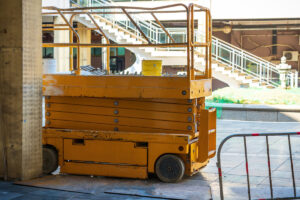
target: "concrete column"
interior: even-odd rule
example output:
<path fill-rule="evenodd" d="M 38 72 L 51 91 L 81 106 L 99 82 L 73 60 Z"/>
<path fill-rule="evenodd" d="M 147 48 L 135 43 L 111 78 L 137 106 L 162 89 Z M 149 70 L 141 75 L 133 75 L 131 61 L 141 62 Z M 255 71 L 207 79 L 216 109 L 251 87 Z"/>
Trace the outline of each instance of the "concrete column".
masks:
<path fill-rule="evenodd" d="M 80 48 L 80 66 L 91 65 L 91 48 Z M 80 39 L 80 43 L 91 43 L 91 30 L 79 30 L 78 32 Z M 78 24 L 78 28 L 85 28 L 85 26 L 79 23 Z"/>
<path fill-rule="evenodd" d="M 107 68 L 107 55 L 108 51 L 107 53 L 107 48 L 101 48 L 102 54 L 102 70 L 106 70 Z M 102 37 L 102 41 L 101 42 L 102 44 L 106 44 L 106 41 L 104 37 Z"/>
<path fill-rule="evenodd" d="M 0 1 L 0 139 L 0 177 L 5 177 L 8 179 L 19 179 L 24 180 L 40 176 L 42 172 L 42 151 L 41 136 L 42 112 L 41 108 L 42 104 L 42 49 L 41 44 L 42 38 L 41 25 L 42 21 L 41 16 L 41 0 L 12 0 L 8 1 Z"/>
<path fill-rule="evenodd" d="M 57 68 L 56 71 L 59 72 L 65 72 L 69 71 L 69 48 L 67 47 L 55 47 L 54 50 L 54 59 L 55 59 L 57 64 Z M 54 43 L 69 43 L 69 31 L 67 30 L 57 30 L 59 31 L 54 31 Z M 54 24 L 65 24 L 65 23 L 61 17 L 55 17 L 54 22 Z"/>

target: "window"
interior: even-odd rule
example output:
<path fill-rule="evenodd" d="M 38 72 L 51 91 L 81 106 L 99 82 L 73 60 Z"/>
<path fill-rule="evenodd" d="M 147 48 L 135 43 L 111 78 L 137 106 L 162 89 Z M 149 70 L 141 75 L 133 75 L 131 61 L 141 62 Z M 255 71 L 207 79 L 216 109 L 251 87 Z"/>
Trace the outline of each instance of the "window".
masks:
<path fill-rule="evenodd" d="M 121 48 L 110 48 L 110 56 L 125 56 L 125 48 L 119 47 Z"/>
<path fill-rule="evenodd" d="M 125 56 L 125 48 L 118 48 L 118 56 Z"/>
<path fill-rule="evenodd" d="M 54 58 L 54 48 L 52 47 L 44 47 L 43 50 L 43 58 Z"/>
<path fill-rule="evenodd" d="M 91 52 L 92 57 L 101 57 L 102 53 L 102 48 L 93 48 L 92 47 Z"/>
<path fill-rule="evenodd" d="M 110 48 L 110 56 L 117 56 L 117 52 L 116 48 Z"/>
<path fill-rule="evenodd" d="M 77 48 L 73 48 L 73 59 L 77 59 Z"/>

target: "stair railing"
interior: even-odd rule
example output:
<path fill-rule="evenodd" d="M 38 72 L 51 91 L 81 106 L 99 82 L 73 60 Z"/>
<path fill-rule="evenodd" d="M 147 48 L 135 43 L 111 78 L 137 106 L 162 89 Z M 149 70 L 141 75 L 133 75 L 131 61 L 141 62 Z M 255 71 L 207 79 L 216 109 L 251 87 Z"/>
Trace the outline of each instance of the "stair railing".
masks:
<path fill-rule="evenodd" d="M 264 84 L 276 87 L 280 86 L 280 75 L 276 65 L 244 50 L 215 37 L 212 37 L 212 57 L 219 62 L 232 67 L 232 72 L 237 71 L 240 73 L 244 73 L 249 76 L 258 80 L 260 84 Z M 154 21 L 148 20 L 141 17 L 132 16 L 132 17 L 143 31 L 150 41 L 157 44 L 160 43 L 170 42 L 168 37 L 158 24 Z M 142 38 L 141 34 L 134 25 L 131 24 L 130 20 L 123 20 L 117 19 L 114 15 L 106 14 L 102 14 L 100 15 L 113 23 L 118 25 Z M 110 0 L 89 0 L 88 4 L 80 5 L 78 6 L 90 6 L 88 7 L 119 5 Z M 186 42 L 186 32 L 184 29 L 176 28 L 166 28 L 172 37 L 176 35 L 182 40 L 181 42 Z M 298 72 L 291 72 L 287 74 L 287 81 L 289 86 L 293 88 L 298 86 Z M 159 48 L 156 50 L 173 51 L 186 51 L 186 48 L 181 47 L 175 48 L 167 48 Z M 74 0 L 69 0 L 74 4 Z M 194 34 L 195 37 L 200 35 Z M 195 39 L 198 41 L 199 37 Z"/>
<path fill-rule="evenodd" d="M 161 43 L 159 38 L 164 38 L 165 33 L 164 32 L 158 24 L 153 21 L 148 20 L 140 16 L 139 17 L 132 15 L 131 16 L 132 18 L 140 28 L 143 32 L 149 39 L 152 43 Z M 137 28 L 137 27 L 132 24 L 130 20 L 127 19 L 121 20 L 114 15 L 110 14 L 101 14 L 99 15 L 110 21 L 114 24 L 116 24 L 129 31 L 133 33 L 137 36 L 142 38 L 142 36 L 140 32 Z M 90 0 L 86 2 L 82 3 L 78 3 L 73 0 L 70 0 L 71 4 L 75 4 L 79 6 L 97 7 L 104 6 L 118 6 L 118 4 L 110 0 Z M 108 11 L 107 9 L 104 11 Z"/>
<path fill-rule="evenodd" d="M 237 70 L 259 80 L 259 83 L 266 83 L 267 85 L 271 85 L 276 87 L 280 85 L 279 79 L 280 75 L 276 65 L 239 48 L 232 45 L 214 37 L 213 36 L 212 45 L 212 54 L 216 61 L 223 63 L 232 67 L 232 71 Z"/>

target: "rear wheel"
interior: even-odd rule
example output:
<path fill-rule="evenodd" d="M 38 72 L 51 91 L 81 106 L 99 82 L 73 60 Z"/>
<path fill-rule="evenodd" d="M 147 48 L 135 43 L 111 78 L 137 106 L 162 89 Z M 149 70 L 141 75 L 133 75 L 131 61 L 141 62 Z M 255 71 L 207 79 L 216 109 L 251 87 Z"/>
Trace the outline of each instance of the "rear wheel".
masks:
<path fill-rule="evenodd" d="M 166 155 L 161 156 L 157 161 L 155 166 L 156 174 L 161 181 L 171 183 L 177 182 L 182 179 L 183 176 L 185 171 L 185 167 L 184 163 L 181 158 L 175 155 L 170 154 L 166 154 Z"/>
<path fill-rule="evenodd" d="M 58 156 L 56 150 L 52 148 L 47 147 L 43 147 L 43 173 L 45 174 L 49 174 L 55 171 L 58 167 Z"/>

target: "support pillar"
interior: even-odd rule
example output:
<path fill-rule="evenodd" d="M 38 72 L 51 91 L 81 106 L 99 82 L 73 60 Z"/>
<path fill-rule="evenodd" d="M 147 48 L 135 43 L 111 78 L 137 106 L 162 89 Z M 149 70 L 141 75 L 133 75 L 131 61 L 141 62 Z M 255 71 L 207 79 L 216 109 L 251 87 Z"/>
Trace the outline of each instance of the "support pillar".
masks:
<path fill-rule="evenodd" d="M 55 59 L 57 64 L 56 71 L 57 72 L 68 72 L 69 70 L 69 56 L 70 56 L 69 52 L 70 52 L 68 47 L 55 47 L 54 50 L 54 59 Z M 56 30 L 58 31 L 54 31 L 54 43 L 69 43 L 69 31 L 67 30 Z M 65 24 L 65 23 L 61 17 L 55 17 L 54 22 L 54 24 Z"/>
<path fill-rule="evenodd" d="M 81 48 L 80 51 L 80 66 L 91 65 L 91 48 Z M 78 32 L 80 39 L 80 43 L 85 43 L 90 44 L 91 42 L 91 30 L 81 30 L 79 29 Z M 79 23 L 78 24 L 78 28 L 83 28 L 85 27 L 85 26 Z"/>
<path fill-rule="evenodd" d="M 108 54 L 107 49 L 109 48 L 101 48 L 102 54 L 101 53 L 102 57 L 102 70 L 106 70 L 107 68 L 107 63 L 108 65 L 107 60 L 107 52 Z M 101 42 L 102 44 L 106 44 L 106 41 L 104 37 L 102 37 L 102 41 Z"/>
<path fill-rule="evenodd" d="M 41 26 L 42 22 L 41 11 L 41 0 L 11 0 L 9 1 L 0 1 L 0 177 L 10 180 L 12 179 L 23 180 L 34 178 L 40 176 L 42 172 L 42 145 L 41 140 L 42 112 L 42 37 Z"/>

